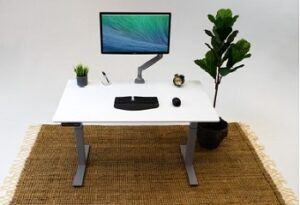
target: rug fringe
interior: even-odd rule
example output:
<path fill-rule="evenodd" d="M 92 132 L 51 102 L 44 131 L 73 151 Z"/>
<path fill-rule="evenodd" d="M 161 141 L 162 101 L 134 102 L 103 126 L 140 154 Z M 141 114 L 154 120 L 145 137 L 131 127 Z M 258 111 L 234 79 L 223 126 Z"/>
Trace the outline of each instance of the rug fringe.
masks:
<path fill-rule="evenodd" d="M 34 144 L 39 132 L 41 128 L 41 125 L 33 125 L 35 126 L 30 126 L 26 132 L 26 134 L 21 145 L 20 150 L 18 154 L 9 171 L 9 174 L 6 176 L 0 189 L 0 204 L 3 205 L 8 205 L 12 199 L 15 192 L 16 188 L 18 182 L 26 161 Z"/>
<path fill-rule="evenodd" d="M 298 204 L 298 200 L 295 194 L 291 188 L 288 188 L 286 182 L 281 174 L 276 168 L 275 162 L 267 155 L 265 154 L 264 150 L 264 146 L 262 146 L 259 142 L 258 138 L 255 133 L 251 130 L 249 125 L 243 123 L 239 123 L 240 126 L 245 133 L 248 137 L 255 150 L 263 164 L 266 170 L 269 174 L 274 182 L 277 188 L 281 194 L 283 199 L 286 203 L 288 205 L 294 205 Z"/>

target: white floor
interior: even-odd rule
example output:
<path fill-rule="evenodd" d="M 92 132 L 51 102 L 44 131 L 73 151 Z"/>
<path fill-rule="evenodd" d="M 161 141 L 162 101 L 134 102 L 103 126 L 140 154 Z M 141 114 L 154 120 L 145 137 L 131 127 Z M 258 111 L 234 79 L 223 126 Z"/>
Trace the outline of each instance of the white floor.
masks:
<path fill-rule="evenodd" d="M 51 123 L 51 119 L 64 88 L 66 81 L 74 76 L 72 66 L 80 62 L 90 65 L 91 69 L 90 76 L 91 80 L 98 80 L 100 70 L 105 70 L 112 80 L 134 80 L 137 66 L 148 60 L 151 56 L 122 56 L 100 55 L 98 20 L 98 11 L 125 10 L 129 11 L 136 10 L 150 11 L 154 8 L 164 11 L 172 11 L 173 15 L 171 46 L 171 52 L 153 67 L 145 72 L 144 77 L 170 80 L 175 73 L 185 74 L 187 80 L 192 79 L 201 79 L 207 93 L 212 97 L 213 87 L 212 81 L 209 76 L 194 65 L 193 60 L 203 55 L 207 48 L 202 44 L 209 39 L 203 33 L 203 29 L 211 27 L 206 18 L 207 13 L 216 11 L 219 7 L 230 7 L 241 16 L 236 26 L 242 31 L 238 34 L 252 42 L 252 58 L 245 61 L 246 67 L 223 79 L 218 98 L 217 109 L 221 116 L 229 121 L 241 121 L 250 125 L 257 134 L 267 153 L 276 163 L 279 171 L 283 174 L 289 185 L 298 195 L 299 171 L 299 121 L 298 54 L 298 1 L 294 0 L 283 1 L 259 0 L 253 0 L 250 5 L 242 2 L 209 0 L 205 1 L 191 0 L 188 4 L 183 1 L 146 1 L 135 0 L 129 1 L 121 0 L 114 4 L 101 0 L 92 0 L 87 3 L 79 0 L 69 1 L 34 1 L 0 0 L 0 126 L 1 130 L 0 139 L 0 183 L 8 173 L 10 166 L 17 154 L 23 137 L 28 126 L 32 124 Z"/>

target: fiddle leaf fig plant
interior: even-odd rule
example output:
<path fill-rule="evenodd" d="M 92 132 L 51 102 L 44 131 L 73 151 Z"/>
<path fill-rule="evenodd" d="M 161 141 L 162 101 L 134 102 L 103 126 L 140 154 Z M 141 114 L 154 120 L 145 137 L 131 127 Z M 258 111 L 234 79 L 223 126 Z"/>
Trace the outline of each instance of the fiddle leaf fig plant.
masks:
<path fill-rule="evenodd" d="M 218 91 L 219 84 L 221 83 L 222 78 L 240 68 L 244 67 L 244 64 L 239 64 L 243 59 L 251 57 L 251 54 L 249 53 L 251 45 L 247 40 L 241 39 L 234 43 L 234 41 L 239 31 L 237 30 L 233 30 L 233 26 L 239 16 L 237 15 L 233 16 L 231 9 L 221 9 L 217 12 L 216 16 L 209 14 L 208 18 L 213 24 L 212 31 L 206 29 L 205 32 L 211 39 L 210 44 L 205 43 L 209 50 L 206 54 L 204 58 L 195 60 L 194 62 L 210 75 L 214 79 L 215 83 L 215 92 L 213 106 L 216 107 L 216 102 Z"/>

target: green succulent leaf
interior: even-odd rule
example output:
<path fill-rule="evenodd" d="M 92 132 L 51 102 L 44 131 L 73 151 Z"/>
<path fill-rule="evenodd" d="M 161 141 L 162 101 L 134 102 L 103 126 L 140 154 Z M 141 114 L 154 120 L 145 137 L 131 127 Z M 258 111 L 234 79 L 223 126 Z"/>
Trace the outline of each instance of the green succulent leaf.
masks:
<path fill-rule="evenodd" d="M 206 53 L 205 58 L 196 60 L 194 62 L 204 70 L 213 78 L 215 79 L 216 78 L 217 66 L 218 61 L 217 60 L 213 52 L 211 50 Z"/>
<path fill-rule="evenodd" d="M 79 65 L 75 66 L 74 71 L 78 77 L 82 77 L 87 75 L 88 73 L 89 68 L 86 66 L 81 65 L 83 64 L 77 64 Z"/>
<path fill-rule="evenodd" d="M 229 47 L 227 55 L 228 59 L 226 67 L 230 67 L 229 68 L 233 67 L 233 65 L 241 61 L 245 58 L 248 58 L 252 55 L 248 54 L 248 53 L 250 49 L 251 45 L 249 42 L 243 39 L 242 39 L 237 42 L 238 43 L 233 44 Z"/>

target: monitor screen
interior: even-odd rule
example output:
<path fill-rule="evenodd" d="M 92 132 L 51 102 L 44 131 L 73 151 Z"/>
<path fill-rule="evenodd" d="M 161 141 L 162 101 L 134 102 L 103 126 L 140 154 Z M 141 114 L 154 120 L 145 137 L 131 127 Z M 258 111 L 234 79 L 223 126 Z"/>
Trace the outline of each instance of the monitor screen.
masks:
<path fill-rule="evenodd" d="M 101 12 L 100 15 L 101 43 L 101 52 L 104 54 L 160 54 L 169 53 L 170 35 L 170 29 L 171 13 L 115 13 Z"/>

